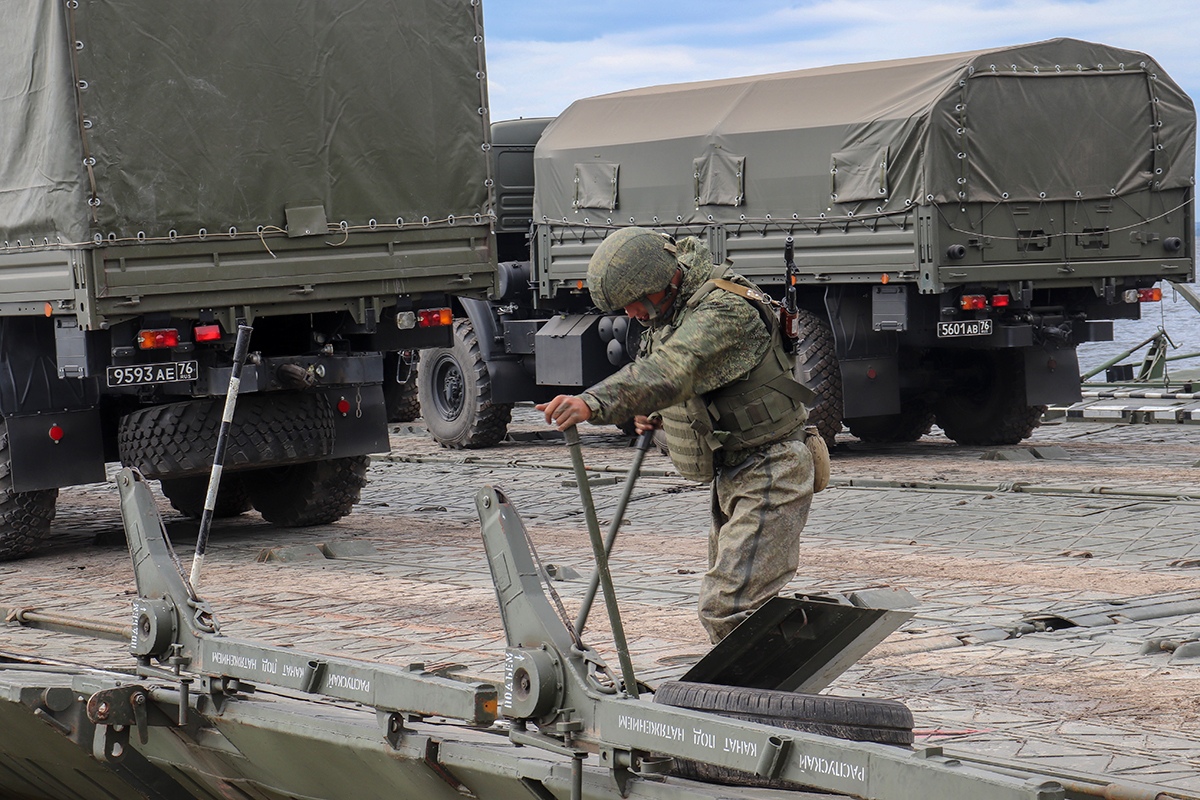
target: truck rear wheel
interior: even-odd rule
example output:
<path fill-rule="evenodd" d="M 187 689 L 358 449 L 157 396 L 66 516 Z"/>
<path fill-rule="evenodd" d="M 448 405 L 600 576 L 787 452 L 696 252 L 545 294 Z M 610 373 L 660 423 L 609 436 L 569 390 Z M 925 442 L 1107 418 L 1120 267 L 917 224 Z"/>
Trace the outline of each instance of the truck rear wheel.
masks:
<path fill-rule="evenodd" d="M 816 426 L 830 448 L 834 446 L 836 434 L 841 430 L 843 409 L 841 377 L 835 350 L 833 334 L 828 324 L 814 313 L 801 309 L 799 313 L 799 339 L 796 350 L 797 359 L 795 370 L 795 378 L 816 393 L 809 407 L 808 424 Z"/>
<path fill-rule="evenodd" d="M 392 423 L 402 423 L 415 421 L 422 414 L 417 387 L 418 361 L 418 351 L 388 352 L 384 359 L 384 377 L 383 388 L 387 422 Z"/>
<path fill-rule="evenodd" d="M 209 475 L 181 478 L 165 478 L 160 480 L 162 491 L 173 507 L 183 515 L 193 519 L 198 519 L 202 516 L 208 488 Z M 217 518 L 227 518 L 237 516 L 248 511 L 253 507 L 239 474 L 224 474 L 218 490 L 213 516 Z"/>
<path fill-rule="evenodd" d="M 932 410 L 924 403 L 903 403 L 899 414 L 853 418 L 844 421 L 850 433 L 862 441 L 874 443 L 889 443 L 914 442 L 930 432 L 935 416 Z"/>
<path fill-rule="evenodd" d="M 906 746 L 913 742 L 913 715 L 905 705 L 895 701 L 822 695 L 685 682 L 665 682 L 655 692 L 655 702 L 676 707 L 712 712 L 724 716 L 843 739 Z M 796 788 L 798 783 L 764 778 L 750 773 L 684 759 L 675 759 L 674 774 L 698 780 L 735 785 L 777 788 Z"/>
<path fill-rule="evenodd" d="M 332 523 L 349 514 L 360 498 L 361 490 L 366 484 L 366 473 L 370 460 L 368 456 L 352 456 L 245 472 L 241 477 L 254 507 L 266 521 L 281 527 L 302 527 Z"/>
<path fill-rule="evenodd" d="M 250 394 L 239 398 L 228 437 L 225 464 L 227 470 L 322 458 L 332 453 L 334 434 L 333 412 L 324 396 L 299 393 L 266 395 Z M 122 417 L 118 433 L 118 447 L 122 463 L 138 468 L 147 478 L 176 478 L 208 474 L 211 467 L 223 410 L 223 399 L 212 398 L 147 407 Z"/>
<path fill-rule="evenodd" d="M 511 419 L 512 404 L 492 404 L 490 375 L 483 359 L 475 332 L 468 319 L 457 319 L 454 323 L 454 342 L 451 348 L 430 348 L 422 352 L 418 372 L 418 394 L 425 423 L 432 437 L 443 447 L 456 449 L 489 447 L 501 442 Z"/>
<path fill-rule="evenodd" d="M 12 491 L 11 466 L 8 455 L 8 437 L 6 424 L 0 419 L 0 561 L 12 560 L 31 554 L 47 538 L 56 509 L 57 489 L 48 489 L 23 492 Z"/>
<path fill-rule="evenodd" d="M 1047 406 L 1028 406 L 1025 400 L 1024 364 L 1019 352 L 993 352 L 977 368 L 960 371 L 953 388 L 943 393 L 935 408 L 937 423 L 949 438 L 961 445 L 983 446 L 1016 444 L 1028 437 L 1039 424 Z"/>

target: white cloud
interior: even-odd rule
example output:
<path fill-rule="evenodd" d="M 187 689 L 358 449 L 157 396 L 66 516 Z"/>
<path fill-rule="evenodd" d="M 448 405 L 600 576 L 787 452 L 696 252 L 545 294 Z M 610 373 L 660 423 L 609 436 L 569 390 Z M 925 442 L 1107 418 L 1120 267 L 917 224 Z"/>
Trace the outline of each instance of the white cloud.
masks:
<path fill-rule="evenodd" d="M 905 2 L 901 0 L 821 0 L 804 4 L 730 3 L 690 13 L 691 4 L 656 3 L 653 16 L 631 14 L 627 6 L 612 13 L 612 25 L 578 41 L 544 41 L 489 35 L 488 50 L 492 118 L 555 115 L 577 98 L 640 86 L 763 73 L 823 65 L 909 57 L 1022 43 L 1063 36 L 1085 39 L 1149 53 L 1193 96 L 1200 94 L 1200 17 L 1192 0 L 1160 0 L 1149 14 L 1144 4 L 1118 0 L 962 0 L 955 2 Z M 504 13 L 505 6 L 521 0 L 485 0 L 490 19 Z M 571 15 L 573 4 L 557 3 L 555 15 Z"/>

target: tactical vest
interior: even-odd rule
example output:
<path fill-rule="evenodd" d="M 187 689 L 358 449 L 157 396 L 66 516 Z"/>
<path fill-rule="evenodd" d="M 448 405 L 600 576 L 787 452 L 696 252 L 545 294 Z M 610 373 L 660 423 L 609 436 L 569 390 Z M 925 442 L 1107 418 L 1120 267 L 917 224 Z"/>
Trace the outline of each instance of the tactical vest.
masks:
<path fill-rule="evenodd" d="M 723 279 L 730 272 L 726 265 L 713 270 L 713 276 L 689 298 L 679 318 L 671 327 L 678 328 L 690 316 L 710 292 L 718 290 L 735 292 L 756 308 L 771 332 L 771 345 L 759 364 L 741 379 L 662 411 L 663 427 L 673 463 L 685 478 L 706 482 L 715 476 L 717 461 L 715 454 L 749 450 L 784 440 L 796 434 L 808 417 L 804 404 L 813 397 L 812 391 L 794 379 L 794 357 L 784 349 L 776 312 L 757 290 Z"/>

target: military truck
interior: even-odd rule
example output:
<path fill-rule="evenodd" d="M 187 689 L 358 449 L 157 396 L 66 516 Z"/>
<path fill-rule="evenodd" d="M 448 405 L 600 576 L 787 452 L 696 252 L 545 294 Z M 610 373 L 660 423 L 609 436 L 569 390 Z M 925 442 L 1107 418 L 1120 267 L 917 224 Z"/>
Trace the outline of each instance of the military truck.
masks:
<path fill-rule="evenodd" d="M 345 8 L 308 0 L 290 4 L 286 15 L 273 5 L 215 2 L 198 14 L 191 5 L 167 2 L 6 2 L 0 34 L 0 537 L 0 559 L 25 555 L 48 533 L 59 488 L 104 479 L 106 462 L 120 461 L 158 479 L 176 509 L 193 516 L 201 512 L 239 324 L 253 328 L 216 513 L 223 516 L 255 508 L 277 525 L 304 525 L 336 520 L 357 501 L 369 453 L 387 449 L 383 380 L 383 355 L 450 341 L 448 292 L 483 296 L 493 290 L 486 93 L 479 3 L 469 0 L 432 3 L 370 0 Z"/>
<path fill-rule="evenodd" d="M 811 417 L 829 442 L 844 424 L 860 440 L 915 441 L 936 421 L 950 438 L 965 445 L 1014 444 L 1031 434 L 1045 406 L 1079 399 L 1077 344 L 1113 338 L 1113 319 L 1138 319 L 1142 303 L 1160 299 L 1159 281 L 1190 282 L 1195 276 L 1195 113 L 1192 100 L 1145 54 L 1067 38 L 1021 46 L 626 91 L 577 101 L 555 119 L 498 122 L 493 131 L 501 295 L 496 302 L 465 301 L 454 345 L 422 354 L 420 386 L 423 413 L 435 438 L 447 446 L 484 446 L 502 437 L 510 403 L 586 387 L 628 359 L 636 332 L 623 319 L 595 313 L 586 294 L 586 264 L 597 243 L 618 226 L 641 225 L 678 237 L 695 236 L 778 299 L 793 284 L 802 320 L 797 376 L 819 393 Z M 789 278 L 783 257 L 790 241 L 796 267 Z"/>

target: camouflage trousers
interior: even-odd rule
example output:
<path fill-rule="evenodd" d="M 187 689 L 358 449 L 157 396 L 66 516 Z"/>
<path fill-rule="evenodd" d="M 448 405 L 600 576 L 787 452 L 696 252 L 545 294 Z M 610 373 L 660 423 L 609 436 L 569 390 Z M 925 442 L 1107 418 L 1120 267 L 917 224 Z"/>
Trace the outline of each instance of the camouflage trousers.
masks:
<path fill-rule="evenodd" d="M 798 571 L 800 536 L 807 520 L 813 496 L 813 460 L 802 440 L 790 439 L 757 449 L 747 460 L 733 468 L 722 469 L 712 485 L 712 527 L 709 539 L 709 568 L 702 581 L 699 598 L 699 619 L 714 643 L 720 641 L 750 613 L 776 595 Z"/>

